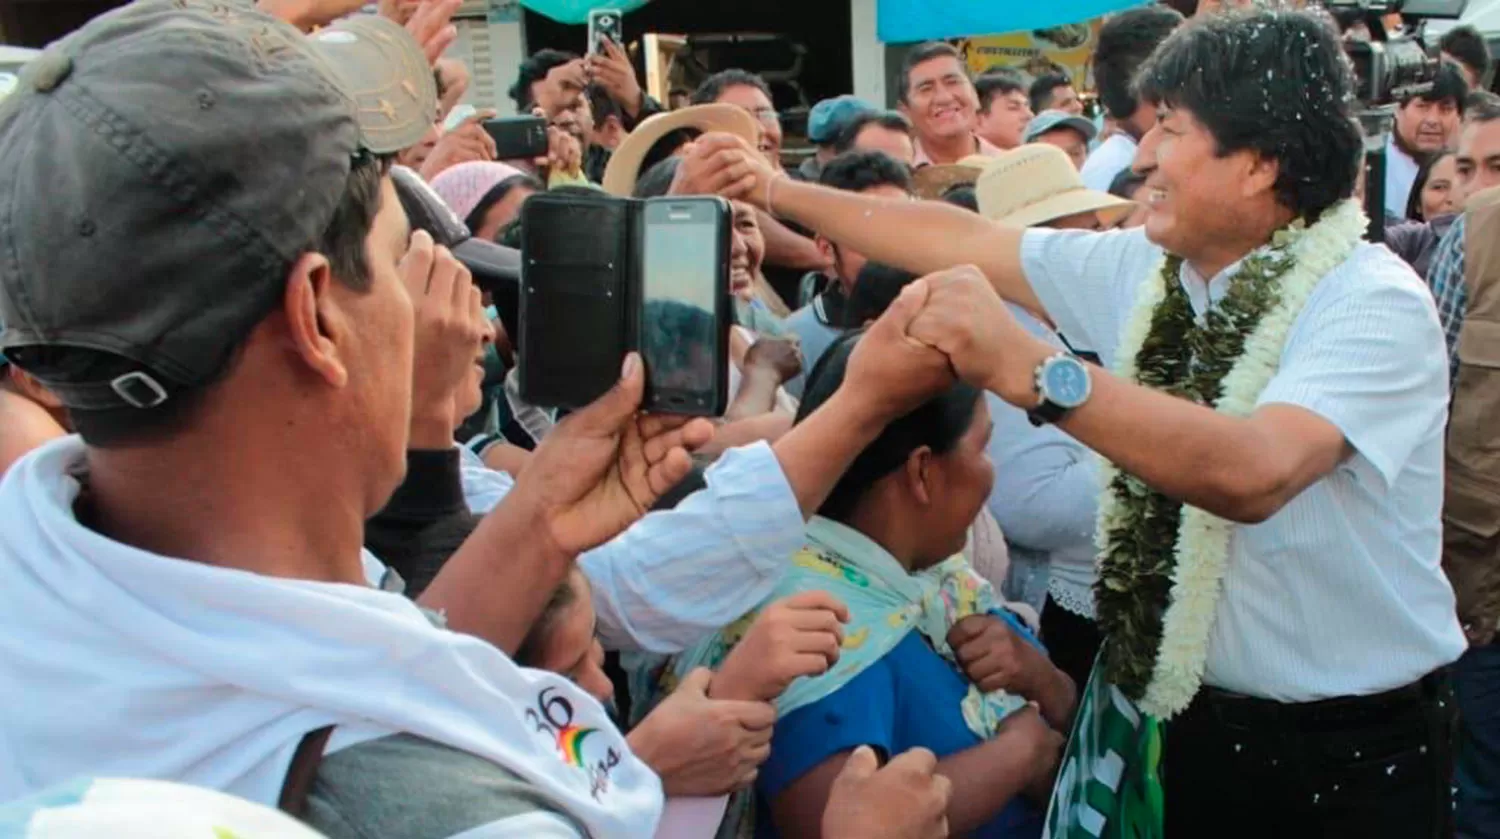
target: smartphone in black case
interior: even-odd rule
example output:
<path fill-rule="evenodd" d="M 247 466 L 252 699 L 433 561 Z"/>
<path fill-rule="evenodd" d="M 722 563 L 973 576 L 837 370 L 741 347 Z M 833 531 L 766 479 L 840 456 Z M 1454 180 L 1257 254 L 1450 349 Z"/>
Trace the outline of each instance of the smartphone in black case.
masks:
<path fill-rule="evenodd" d="M 589 12 L 588 21 L 588 44 L 590 53 L 604 54 L 603 40 L 607 39 L 623 47 L 623 27 L 621 13 L 615 9 L 594 9 Z"/>
<path fill-rule="evenodd" d="M 482 126 L 496 144 L 496 159 L 503 161 L 510 160 L 529 160 L 547 155 L 549 148 L 546 119 L 533 116 L 518 116 L 493 119 L 483 122 Z"/>
<path fill-rule="evenodd" d="M 733 316 L 729 287 L 731 211 L 727 201 L 714 197 L 636 199 L 546 193 L 531 197 L 522 208 L 522 263 L 519 352 L 521 397 L 536 405 L 575 409 L 591 403 L 616 383 L 626 352 L 640 351 L 646 370 L 645 410 L 699 416 L 720 416 L 728 406 L 728 338 Z"/>

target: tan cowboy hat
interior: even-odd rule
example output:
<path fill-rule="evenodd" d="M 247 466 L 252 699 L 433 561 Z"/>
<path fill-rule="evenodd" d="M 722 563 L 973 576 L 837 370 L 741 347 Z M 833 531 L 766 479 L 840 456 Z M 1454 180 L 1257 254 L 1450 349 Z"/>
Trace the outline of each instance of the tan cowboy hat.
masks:
<path fill-rule="evenodd" d="M 939 200 L 948 190 L 960 185 L 972 185 L 977 181 L 980 175 L 996 158 L 977 154 L 969 156 L 954 164 L 938 164 L 925 166 L 915 171 L 912 178 L 914 195 L 925 200 Z"/>
<path fill-rule="evenodd" d="M 723 132 L 735 135 L 747 141 L 752 149 L 758 146 L 760 129 L 754 117 L 740 107 L 724 104 L 704 104 L 658 114 L 644 120 L 624 138 L 613 153 L 606 168 L 602 185 L 607 193 L 620 197 L 630 197 L 641 174 L 640 168 L 649 150 L 664 136 L 679 129 L 690 128 L 705 132 Z"/>
<path fill-rule="evenodd" d="M 993 159 L 980 176 L 975 187 L 981 215 L 1010 227 L 1033 227 L 1076 214 L 1095 212 L 1106 226 L 1112 225 L 1133 210 L 1133 202 L 1085 187 L 1079 172 L 1065 152 L 1051 144 L 1028 144 L 1009 151 Z"/>

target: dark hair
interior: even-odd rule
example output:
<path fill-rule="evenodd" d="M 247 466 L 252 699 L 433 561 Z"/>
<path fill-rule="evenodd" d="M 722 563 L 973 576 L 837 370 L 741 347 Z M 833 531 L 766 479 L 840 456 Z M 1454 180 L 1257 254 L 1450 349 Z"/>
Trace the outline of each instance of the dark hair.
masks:
<path fill-rule="evenodd" d="M 1487 91 L 1474 91 L 1466 99 L 1465 121 L 1469 123 L 1487 123 L 1500 118 L 1500 95 Z"/>
<path fill-rule="evenodd" d="M 970 385 L 959 383 L 884 428 L 876 439 L 856 456 L 817 512 L 824 517 L 847 524 L 859 502 L 877 481 L 901 467 L 916 449 L 925 446 L 940 456 L 952 450 L 972 424 L 981 393 Z M 861 329 L 840 337 L 814 366 L 795 420 L 799 424 L 831 398 L 844 382 L 850 356 L 863 334 Z"/>
<path fill-rule="evenodd" d="M 977 192 L 973 183 L 959 183 L 949 187 L 940 195 L 940 199 L 945 203 L 960 207 L 975 213 L 980 212 L 977 197 Z"/>
<path fill-rule="evenodd" d="M 917 275 L 887 264 L 868 262 L 861 269 L 851 292 L 847 307 L 846 328 L 860 329 L 866 322 L 877 319 L 887 310 L 905 287 L 917 279 Z"/>
<path fill-rule="evenodd" d="M 1404 218 L 1414 221 L 1432 221 L 1426 218 L 1422 210 L 1422 193 L 1430 178 L 1432 170 L 1445 158 L 1453 157 L 1455 152 L 1448 150 L 1444 150 L 1425 156 L 1420 165 L 1409 195 Z"/>
<path fill-rule="evenodd" d="M 822 167 L 819 179 L 821 185 L 844 191 L 859 192 L 878 186 L 895 186 L 909 193 L 912 188 L 912 179 L 909 167 L 882 151 L 868 150 L 854 150 L 837 155 Z"/>
<path fill-rule="evenodd" d="M 1439 40 L 1439 51 L 1449 54 L 1462 63 L 1474 73 L 1482 86 L 1488 81 L 1493 62 L 1486 41 L 1480 32 L 1472 25 L 1461 25 L 1449 30 Z"/>
<path fill-rule="evenodd" d="M 1133 84 L 1137 71 L 1152 53 L 1184 20 L 1182 15 L 1167 6 L 1147 6 L 1121 12 L 1109 18 L 1100 29 L 1093 59 L 1094 78 L 1100 101 L 1109 115 L 1117 120 L 1126 120 L 1134 114 L 1138 106 Z"/>
<path fill-rule="evenodd" d="M 864 113 L 849 121 L 841 130 L 834 143 L 835 153 L 843 153 L 854 149 L 859 136 L 865 128 L 871 125 L 876 125 L 891 131 L 912 134 L 912 124 L 902 113 L 888 110 Z"/>
<path fill-rule="evenodd" d="M 1072 81 L 1067 75 L 1060 73 L 1047 73 L 1039 77 L 1031 84 L 1028 94 L 1031 108 L 1033 112 L 1038 114 L 1050 108 L 1054 90 L 1060 87 L 1072 87 Z"/>
<path fill-rule="evenodd" d="M 690 102 L 695 105 L 715 103 L 727 88 L 745 86 L 757 88 L 769 99 L 774 101 L 770 88 L 761 76 L 739 68 L 732 68 L 718 72 L 705 79 L 693 93 Z"/>
<path fill-rule="evenodd" d="M 1128 166 L 1116 175 L 1112 181 L 1108 191 L 1111 195 L 1128 200 L 1133 200 L 1133 194 L 1146 181 L 1146 176 L 1135 172 Z"/>
<path fill-rule="evenodd" d="M 668 157 L 645 171 L 638 178 L 632 193 L 633 198 L 642 199 L 665 196 L 668 192 L 682 159 L 678 157 Z"/>
<path fill-rule="evenodd" d="M 679 148 L 700 136 L 702 132 L 694 128 L 681 128 L 666 133 L 649 148 L 643 157 L 640 171 L 644 173 L 663 161 L 674 157 Z"/>
<path fill-rule="evenodd" d="M 1277 162 L 1276 200 L 1297 215 L 1313 222 L 1329 207 L 1353 193 L 1363 140 L 1351 118 L 1353 79 L 1336 34 L 1319 17 L 1306 12 L 1261 12 L 1215 15 L 1186 26 L 1171 35 L 1139 71 L 1137 93 L 1144 101 L 1186 110 L 1212 134 L 1220 157 L 1245 149 Z"/>
<path fill-rule="evenodd" d="M 382 203 L 382 184 L 390 165 L 390 158 L 362 157 L 353 165 L 341 198 L 322 235 L 302 248 L 279 269 L 283 280 L 304 252 L 319 252 L 328 259 L 332 275 L 345 286 L 361 292 L 368 290 L 372 281 L 365 244 Z M 91 447 L 112 447 L 157 442 L 177 434 L 188 425 L 205 395 L 232 370 L 243 348 L 243 340 L 225 352 L 214 377 L 193 387 L 169 387 L 170 398 L 155 407 L 144 409 L 127 407 L 98 410 L 69 410 L 69 415 L 76 429 Z M 142 368 L 136 361 L 111 353 L 69 346 L 35 346 L 8 349 L 7 355 L 18 367 L 43 381 L 54 378 L 70 381 L 107 381 Z M 262 299 L 263 310 L 250 323 L 258 323 L 280 305 L 283 295 L 278 291 Z"/>
<path fill-rule="evenodd" d="M 1469 91 L 1467 83 L 1458 69 L 1449 63 L 1444 62 L 1440 64 L 1430 90 L 1419 95 L 1406 97 L 1400 102 L 1403 107 L 1407 105 L 1414 99 L 1420 98 L 1424 101 L 1434 103 L 1452 103 L 1462 117 L 1466 108 Z"/>
<path fill-rule="evenodd" d="M 904 103 L 909 101 L 911 73 L 917 66 L 939 58 L 954 58 L 963 66 L 963 55 L 957 48 L 947 42 L 935 41 L 920 44 L 909 51 L 903 60 L 898 77 L 898 100 Z"/>
<path fill-rule="evenodd" d="M 545 191 L 546 187 L 537 177 L 523 172 L 505 178 L 493 186 L 479 201 L 464 220 L 465 225 L 472 232 L 483 226 L 484 219 L 489 210 L 516 189 L 520 188 L 538 192 Z"/>
<path fill-rule="evenodd" d="M 1024 77 L 1017 71 L 1006 68 L 989 70 L 974 80 L 979 102 L 979 111 L 984 114 L 989 111 L 995 98 L 1015 92 L 1019 92 L 1029 96 L 1027 84 Z"/>
<path fill-rule="evenodd" d="M 518 113 L 527 113 L 535 104 L 532 88 L 534 84 L 544 80 L 551 71 L 557 67 L 578 60 L 578 55 L 553 49 L 543 49 L 531 55 L 520 64 L 516 80 L 508 92 L 514 102 Z"/>
<path fill-rule="evenodd" d="M 442 98 L 446 95 L 447 89 L 441 70 L 435 66 L 432 71 L 436 87 L 437 98 L 441 102 Z"/>
<path fill-rule="evenodd" d="M 569 579 L 565 578 L 554 590 L 539 616 L 532 624 L 514 656 L 514 661 L 521 666 L 526 667 L 539 668 L 547 638 L 557 623 L 563 611 L 577 601 L 578 593 Z"/>

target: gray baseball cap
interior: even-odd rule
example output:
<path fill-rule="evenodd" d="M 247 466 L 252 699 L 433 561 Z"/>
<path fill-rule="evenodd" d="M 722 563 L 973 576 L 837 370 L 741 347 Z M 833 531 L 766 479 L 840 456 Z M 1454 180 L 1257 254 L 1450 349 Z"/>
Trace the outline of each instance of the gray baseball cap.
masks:
<path fill-rule="evenodd" d="M 355 162 L 415 145 L 437 115 L 435 81 L 418 44 L 396 23 L 367 16 L 340 22 L 309 37 L 244 0 L 138 0 L 94 20 L 48 49 L 24 68 L 16 89 L 0 106 L 0 343 L 0 347 L 23 368 L 33 348 L 90 350 L 123 360 L 127 373 L 102 377 L 84 365 L 42 365 L 38 377 L 74 412 L 150 408 L 215 378 L 253 328 L 282 297 L 287 266 L 316 243 L 333 218 Z"/>
<path fill-rule="evenodd" d="M 1058 128 L 1066 127 L 1079 131 L 1087 141 L 1092 141 L 1097 134 L 1097 128 L 1093 122 L 1083 117 L 1056 110 L 1047 110 L 1036 116 L 1029 122 L 1024 132 L 1023 141 L 1027 143 L 1033 142 L 1040 136 Z"/>

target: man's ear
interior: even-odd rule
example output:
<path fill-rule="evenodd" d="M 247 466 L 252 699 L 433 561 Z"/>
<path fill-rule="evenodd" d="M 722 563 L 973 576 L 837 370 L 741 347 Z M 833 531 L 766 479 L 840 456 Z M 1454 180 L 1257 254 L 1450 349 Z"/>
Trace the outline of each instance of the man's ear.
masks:
<path fill-rule="evenodd" d="M 343 387 L 348 381 L 348 371 L 341 356 L 341 349 L 346 346 L 352 333 L 352 322 L 336 303 L 333 294 L 336 281 L 327 258 L 318 253 L 305 253 L 294 263 L 287 280 L 283 303 L 287 332 L 294 352 L 312 373 L 335 387 Z"/>
<path fill-rule="evenodd" d="M 928 446 L 922 446 L 915 450 L 908 456 L 905 466 L 905 476 L 910 494 L 922 505 L 929 506 L 933 503 L 934 495 L 931 490 L 933 459 L 932 451 Z"/>
<path fill-rule="evenodd" d="M 1273 157 L 1245 151 L 1247 169 L 1242 184 L 1243 195 L 1247 198 L 1273 192 L 1277 180 L 1279 176 L 1280 162 Z"/>
<path fill-rule="evenodd" d="M 14 365 L 6 365 L 5 369 L 12 381 L 28 399 L 52 411 L 62 410 L 62 404 L 58 397 L 48 389 L 37 379 Z"/>

